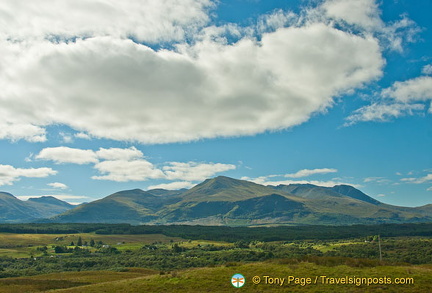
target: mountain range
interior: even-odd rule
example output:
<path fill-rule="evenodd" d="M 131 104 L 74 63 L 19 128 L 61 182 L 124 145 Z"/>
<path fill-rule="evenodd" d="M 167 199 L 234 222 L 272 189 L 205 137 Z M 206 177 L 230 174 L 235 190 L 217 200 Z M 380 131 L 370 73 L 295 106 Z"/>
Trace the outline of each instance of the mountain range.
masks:
<path fill-rule="evenodd" d="M 75 207 L 75 206 L 51 196 L 45 196 L 38 198 L 30 198 L 26 201 L 22 201 L 11 194 L 6 192 L 0 192 L 0 223 L 11 223 L 30 222 L 38 219 L 49 218 L 62 213 Z"/>
<path fill-rule="evenodd" d="M 266 186 L 243 180 L 220 176 L 205 181 L 189 189 L 171 191 L 162 189 L 156 189 L 145 191 L 138 189 L 117 192 L 101 199 L 72 208 L 59 200 L 33 199 L 20 203 L 28 209 L 23 208 L 16 202 L 12 204 L 12 199 L 19 200 L 9 194 L 0 193 L 0 213 L 5 207 L 2 198 L 9 196 L 9 212 L 0 218 L 1 222 L 22 222 L 45 218 L 44 222 L 77 223 L 119 223 L 142 224 L 185 224 L 247 226 L 270 225 L 304 225 L 313 224 L 336 225 L 394 223 L 432 222 L 432 205 L 413 208 L 388 205 L 372 198 L 361 191 L 349 185 L 337 185 L 333 187 L 325 187 L 308 184 L 296 184 L 273 186 Z M 35 204 L 52 205 L 52 215 L 46 216 L 35 213 L 32 208 Z"/>

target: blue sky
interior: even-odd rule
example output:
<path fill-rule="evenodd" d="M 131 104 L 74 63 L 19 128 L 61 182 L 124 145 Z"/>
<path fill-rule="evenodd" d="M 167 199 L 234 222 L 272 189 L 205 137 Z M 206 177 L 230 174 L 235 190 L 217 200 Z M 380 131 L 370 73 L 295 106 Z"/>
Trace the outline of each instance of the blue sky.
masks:
<path fill-rule="evenodd" d="M 8 0 L 0 2 L 0 170 L 0 190 L 9 192 L 22 199 L 46 195 L 52 195 L 72 203 L 92 201 L 120 190 L 136 188 L 189 188 L 207 178 L 223 175 L 268 185 L 306 183 L 328 186 L 349 183 L 384 203 L 407 206 L 419 206 L 432 203 L 432 41 L 431 1 L 425 0 L 332 0 L 322 1 L 240 0 L 232 1 L 186 0 L 182 1 L 130 0 L 114 4 L 109 1 L 60 1 L 46 0 L 24 5 L 17 1 Z"/>

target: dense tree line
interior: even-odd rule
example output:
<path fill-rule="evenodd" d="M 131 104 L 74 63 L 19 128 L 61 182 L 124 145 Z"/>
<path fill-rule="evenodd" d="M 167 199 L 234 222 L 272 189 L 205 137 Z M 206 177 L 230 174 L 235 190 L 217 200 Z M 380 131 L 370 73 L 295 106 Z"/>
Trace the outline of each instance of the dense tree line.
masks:
<path fill-rule="evenodd" d="M 186 239 L 196 239 L 215 240 L 232 242 L 257 240 L 260 241 L 288 241 L 310 239 L 319 239 L 323 240 L 365 237 L 369 235 L 380 235 L 384 237 L 411 236 L 432 236 L 432 223 L 399 224 L 363 225 L 341 226 L 289 226 L 267 227 L 252 227 L 202 226 L 176 225 L 166 225 L 152 226 L 148 225 L 134 226 L 127 224 L 91 224 L 73 223 L 69 224 L 47 223 L 45 224 L 0 224 L 0 232 L 19 233 L 62 234 L 79 233 L 116 234 L 163 234 L 170 237 L 180 237 Z"/>

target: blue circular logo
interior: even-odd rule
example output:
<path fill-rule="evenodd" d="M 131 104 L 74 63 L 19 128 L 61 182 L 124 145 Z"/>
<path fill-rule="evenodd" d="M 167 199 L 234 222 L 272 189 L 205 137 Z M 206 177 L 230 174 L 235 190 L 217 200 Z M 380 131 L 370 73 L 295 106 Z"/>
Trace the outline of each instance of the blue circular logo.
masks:
<path fill-rule="evenodd" d="M 231 283 L 234 287 L 239 288 L 244 286 L 245 282 L 245 277 L 241 274 L 234 274 L 231 279 Z"/>

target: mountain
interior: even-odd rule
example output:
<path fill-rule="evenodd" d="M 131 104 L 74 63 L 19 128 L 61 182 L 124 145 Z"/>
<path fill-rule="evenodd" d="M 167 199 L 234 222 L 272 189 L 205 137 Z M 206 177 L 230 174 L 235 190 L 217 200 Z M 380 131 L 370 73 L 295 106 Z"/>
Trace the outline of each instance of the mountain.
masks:
<path fill-rule="evenodd" d="M 268 187 L 244 180 L 239 180 L 223 176 L 219 176 L 219 177 L 208 179 L 185 192 L 180 197 L 185 201 L 190 201 L 194 202 L 205 201 L 235 201 L 248 199 L 268 195 L 275 192 L 268 188 Z"/>
<path fill-rule="evenodd" d="M 382 203 L 370 197 L 359 190 L 351 186 L 347 185 L 337 185 L 331 188 L 334 191 L 349 197 L 357 199 L 366 202 L 376 205 L 378 205 Z"/>
<path fill-rule="evenodd" d="M 370 197 L 354 187 L 346 185 L 339 185 L 332 187 L 325 187 L 308 184 L 297 184 L 273 186 L 266 186 L 243 180 L 239 180 L 222 176 L 206 180 L 188 190 L 171 191 L 159 189 L 145 191 L 138 189 L 118 192 L 96 201 L 79 206 L 64 213 L 50 219 L 54 222 L 90 222 L 148 224 L 189 224 L 212 225 L 276 225 L 321 224 L 334 225 L 421 222 L 432 221 L 432 205 L 416 208 L 398 207 L 382 203 Z"/>
<path fill-rule="evenodd" d="M 121 191 L 110 195 L 102 199 L 85 204 L 79 206 L 62 214 L 52 218 L 53 222 L 88 223 L 126 223 L 137 224 L 151 221 L 157 218 L 156 212 L 166 204 L 174 203 L 179 200 L 176 196 L 177 192 L 166 191 L 161 189 L 150 191 L 144 191 L 140 189 Z"/>
<path fill-rule="evenodd" d="M 51 217 L 73 208 L 74 206 L 50 196 L 46 196 L 39 198 L 31 198 L 26 201 L 22 201 L 11 194 L 4 192 L 0 192 L 0 223 L 9 223 L 30 222 L 38 219 Z"/>

